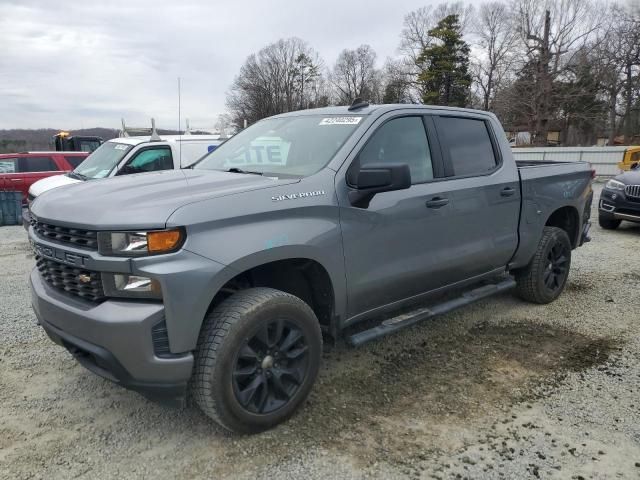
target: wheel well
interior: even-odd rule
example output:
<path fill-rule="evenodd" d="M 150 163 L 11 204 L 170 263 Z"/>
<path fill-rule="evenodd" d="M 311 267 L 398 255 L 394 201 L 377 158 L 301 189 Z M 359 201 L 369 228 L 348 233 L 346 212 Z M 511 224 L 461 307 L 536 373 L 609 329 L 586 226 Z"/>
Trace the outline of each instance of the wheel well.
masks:
<path fill-rule="evenodd" d="M 579 217 L 577 209 L 570 206 L 566 206 L 554 211 L 547 221 L 545 226 L 551 226 L 563 229 L 568 234 L 573 249 L 577 246 L 579 227 Z"/>
<path fill-rule="evenodd" d="M 329 275 L 324 267 L 315 260 L 300 258 L 275 261 L 254 267 L 237 275 L 226 283 L 217 293 L 211 303 L 209 310 L 237 291 L 254 287 L 269 287 L 289 293 L 298 297 L 307 303 L 314 312 L 324 330 L 331 332 L 334 304 L 334 296 L 333 287 Z"/>

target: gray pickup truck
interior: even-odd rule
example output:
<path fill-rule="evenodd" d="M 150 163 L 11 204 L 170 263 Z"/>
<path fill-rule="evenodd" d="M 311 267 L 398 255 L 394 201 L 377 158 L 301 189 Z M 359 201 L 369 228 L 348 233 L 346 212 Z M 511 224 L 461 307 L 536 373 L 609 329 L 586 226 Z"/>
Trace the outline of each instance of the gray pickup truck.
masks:
<path fill-rule="evenodd" d="M 592 174 L 588 163 L 515 163 L 502 127 L 494 115 L 481 111 L 412 105 L 356 105 L 295 112 L 265 119 L 237 134 L 190 169 L 131 175 L 50 190 L 34 200 L 29 234 L 37 263 L 30 277 L 33 307 L 41 327 L 90 371 L 149 397 L 181 406 L 190 394 L 203 412 L 231 431 L 262 431 L 287 419 L 309 394 L 319 369 L 323 338 L 344 338 L 355 346 L 512 287 L 523 299 L 538 303 L 551 302 L 564 290 L 573 250 L 588 240 Z"/>

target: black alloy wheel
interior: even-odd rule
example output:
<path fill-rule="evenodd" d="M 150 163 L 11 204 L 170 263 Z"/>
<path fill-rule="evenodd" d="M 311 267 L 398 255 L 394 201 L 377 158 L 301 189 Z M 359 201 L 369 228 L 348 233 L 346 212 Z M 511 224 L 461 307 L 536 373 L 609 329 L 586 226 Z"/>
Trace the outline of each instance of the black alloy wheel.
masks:
<path fill-rule="evenodd" d="M 237 400 L 241 406 L 251 413 L 268 414 L 284 406 L 297 392 L 307 375 L 309 368 L 309 347 L 301 329 L 294 324 L 282 318 L 278 318 L 262 325 L 258 329 L 240 348 L 237 355 L 233 372 L 233 389 Z"/>
<path fill-rule="evenodd" d="M 228 430 L 241 433 L 255 433 L 271 428 L 291 417 L 309 395 L 318 373 L 322 355 L 322 335 L 319 322 L 313 310 L 300 298 L 285 292 L 265 287 L 257 287 L 239 291 L 220 303 L 207 314 L 200 333 L 194 357 L 194 370 L 191 382 L 191 392 L 196 403 L 204 413 Z"/>
<path fill-rule="evenodd" d="M 517 285 L 516 290 L 517 294 L 523 299 L 534 303 L 543 304 L 549 303 L 557 298 L 565 288 L 569 276 L 571 261 L 572 246 L 567 232 L 557 227 L 546 226 L 543 230 L 538 246 L 528 265 L 514 272 Z"/>
<path fill-rule="evenodd" d="M 546 288 L 551 292 L 555 292 L 564 285 L 568 272 L 569 259 L 568 250 L 565 243 L 559 242 L 554 244 L 548 253 L 547 258 L 548 263 L 545 271 L 543 275 L 543 281 Z"/>

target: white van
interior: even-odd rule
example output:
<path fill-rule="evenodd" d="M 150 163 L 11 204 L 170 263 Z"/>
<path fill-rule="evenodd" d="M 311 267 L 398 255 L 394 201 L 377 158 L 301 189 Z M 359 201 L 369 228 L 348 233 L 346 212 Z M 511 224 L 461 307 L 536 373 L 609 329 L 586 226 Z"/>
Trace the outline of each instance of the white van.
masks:
<path fill-rule="evenodd" d="M 118 175 L 184 168 L 189 166 L 222 143 L 219 135 L 169 135 L 163 136 L 154 135 L 150 136 L 121 137 L 113 139 L 104 143 L 92 153 L 74 170 L 64 175 L 51 176 L 36 182 L 30 187 L 28 197 L 29 203 L 42 193 L 56 187 L 77 183 L 82 181 L 107 178 Z"/>

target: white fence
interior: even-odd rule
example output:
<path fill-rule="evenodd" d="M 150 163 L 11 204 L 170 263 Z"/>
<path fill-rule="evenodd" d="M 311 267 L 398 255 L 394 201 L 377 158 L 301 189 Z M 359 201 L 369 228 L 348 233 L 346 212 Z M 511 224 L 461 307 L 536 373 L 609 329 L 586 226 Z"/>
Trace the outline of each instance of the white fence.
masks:
<path fill-rule="evenodd" d="M 551 147 L 529 148 L 513 148 L 512 151 L 515 159 L 523 161 L 541 160 L 545 161 L 574 162 L 582 161 L 589 162 L 596 171 L 596 175 L 601 176 L 615 176 L 621 172 L 617 164 L 622 161 L 627 147 Z"/>

